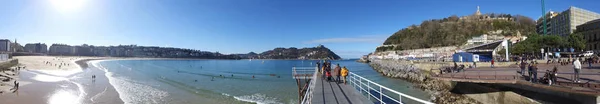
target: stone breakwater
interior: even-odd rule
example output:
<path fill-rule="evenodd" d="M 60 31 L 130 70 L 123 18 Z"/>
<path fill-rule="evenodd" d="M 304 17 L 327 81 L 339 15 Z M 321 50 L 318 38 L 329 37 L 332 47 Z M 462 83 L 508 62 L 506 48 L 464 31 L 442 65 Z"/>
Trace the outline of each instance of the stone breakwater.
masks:
<path fill-rule="evenodd" d="M 480 103 L 473 99 L 463 95 L 455 94 L 449 91 L 453 89 L 454 85 L 452 82 L 439 80 L 431 78 L 428 72 L 414 65 L 410 64 L 410 62 L 397 61 L 387 60 L 369 60 L 372 61 L 368 64 L 375 70 L 383 74 L 384 76 L 403 79 L 408 81 L 414 83 L 415 87 L 430 93 L 431 95 L 431 101 L 437 104 L 463 104 L 470 103 L 468 104 L 476 103 Z"/>

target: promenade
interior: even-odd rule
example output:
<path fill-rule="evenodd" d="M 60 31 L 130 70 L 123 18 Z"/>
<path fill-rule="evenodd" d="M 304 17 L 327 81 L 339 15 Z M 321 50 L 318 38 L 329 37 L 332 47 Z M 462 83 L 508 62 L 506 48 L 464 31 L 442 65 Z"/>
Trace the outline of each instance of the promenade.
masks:
<path fill-rule="evenodd" d="M 572 64 L 565 65 L 561 65 L 557 63 L 542 63 L 538 65 L 538 73 L 536 78 L 542 78 L 545 74 L 547 70 L 551 71 L 555 67 L 557 67 L 557 82 L 549 87 L 551 88 L 553 87 L 558 89 L 562 89 L 562 91 L 578 92 L 596 95 L 600 95 L 600 64 L 592 64 L 592 67 L 588 67 L 588 63 L 582 63 L 582 68 L 580 74 L 579 82 L 573 82 L 574 73 Z M 510 83 L 514 84 L 519 83 L 529 83 L 529 76 L 526 68 L 524 75 L 519 74 L 520 68 L 516 65 L 511 65 L 507 67 L 500 67 L 492 68 L 489 66 L 479 66 L 476 68 L 468 68 L 463 71 L 455 73 L 445 73 L 435 77 L 439 79 L 461 82 L 484 83 Z M 538 83 L 532 85 L 544 85 L 538 82 Z"/>

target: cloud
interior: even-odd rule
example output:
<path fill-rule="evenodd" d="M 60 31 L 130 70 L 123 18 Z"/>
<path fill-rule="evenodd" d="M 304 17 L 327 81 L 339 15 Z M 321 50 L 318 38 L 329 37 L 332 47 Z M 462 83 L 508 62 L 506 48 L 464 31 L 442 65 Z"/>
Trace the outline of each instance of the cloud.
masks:
<path fill-rule="evenodd" d="M 354 37 L 336 38 L 333 38 L 319 39 L 307 41 L 306 41 L 302 43 L 309 44 L 314 44 L 331 43 L 383 43 L 387 37 L 382 35 L 370 35 L 366 36 Z"/>

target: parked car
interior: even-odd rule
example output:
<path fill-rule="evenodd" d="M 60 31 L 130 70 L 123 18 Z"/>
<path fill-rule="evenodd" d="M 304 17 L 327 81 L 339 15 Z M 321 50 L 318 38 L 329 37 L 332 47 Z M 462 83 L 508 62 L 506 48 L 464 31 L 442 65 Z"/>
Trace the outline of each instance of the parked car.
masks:
<path fill-rule="evenodd" d="M 586 52 L 580 54 L 577 56 L 584 57 L 589 57 L 594 55 L 594 52 L 590 51 L 586 51 Z"/>

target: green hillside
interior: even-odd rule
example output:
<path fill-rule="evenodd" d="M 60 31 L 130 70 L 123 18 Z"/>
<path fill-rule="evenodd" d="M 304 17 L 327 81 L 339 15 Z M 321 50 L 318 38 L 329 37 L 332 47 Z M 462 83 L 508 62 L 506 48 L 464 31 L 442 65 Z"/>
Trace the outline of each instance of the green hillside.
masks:
<path fill-rule="evenodd" d="M 513 16 L 509 14 L 486 14 L 482 15 L 475 15 L 462 17 L 452 16 L 446 18 L 440 19 L 428 20 L 423 22 L 419 25 L 413 25 L 398 31 L 388 38 L 384 43 L 384 45 L 392 45 L 394 46 L 380 47 L 376 51 L 401 50 L 436 47 L 449 46 L 459 46 L 465 44 L 467 40 L 475 36 L 478 36 L 493 31 L 500 30 L 504 31 L 499 35 L 516 35 L 518 31 L 522 35 L 535 33 L 535 23 L 531 18 L 519 15 Z"/>

